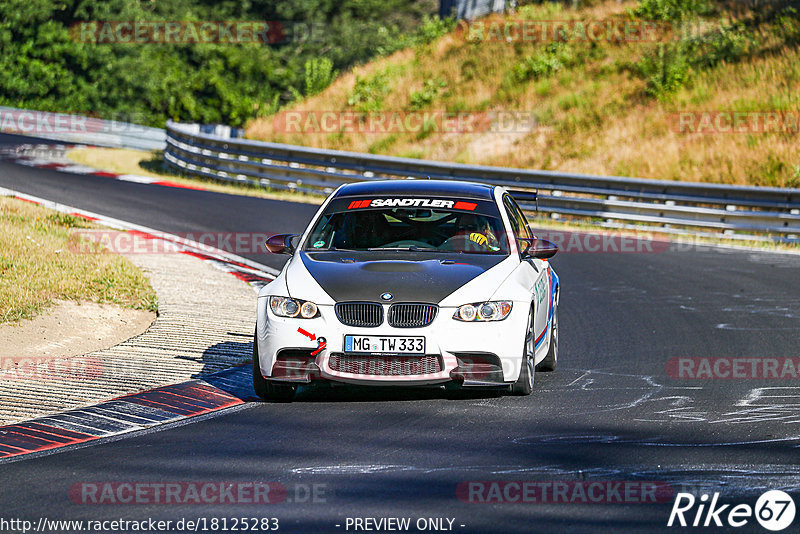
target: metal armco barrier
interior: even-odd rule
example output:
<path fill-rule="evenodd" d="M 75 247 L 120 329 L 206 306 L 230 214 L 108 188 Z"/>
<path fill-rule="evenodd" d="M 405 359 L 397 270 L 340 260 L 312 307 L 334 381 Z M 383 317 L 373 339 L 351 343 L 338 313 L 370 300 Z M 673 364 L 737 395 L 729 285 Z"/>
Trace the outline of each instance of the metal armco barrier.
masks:
<path fill-rule="evenodd" d="M 328 193 L 343 183 L 379 179 L 427 178 L 471 181 L 507 186 L 525 210 L 536 210 L 535 200 L 538 192 L 538 211 L 552 214 L 554 218 L 562 216 L 594 219 L 607 226 L 625 226 L 634 224 L 639 228 L 687 234 L 713 233 L 722 237 L 795 241 L 800 233 L 800 189 L 742 186 L 642 179 L 460 164 L 311 148 L 306 147 L 218 137 L 197 132 L 190 125 L 168 122 L 165 157 L 169 164 L 185 173 L 210 178 L 304 192 Z"/>
<path fill-rule="evenodd" d="M 28 110 L 0 106 L 0 129 L 5 133 L 17 134 L 70 143 L 145 150 L 158 150 L 164 148 L 166 135 L 164 130 L 121 121 L 110 120 L 71 114 Z"/>

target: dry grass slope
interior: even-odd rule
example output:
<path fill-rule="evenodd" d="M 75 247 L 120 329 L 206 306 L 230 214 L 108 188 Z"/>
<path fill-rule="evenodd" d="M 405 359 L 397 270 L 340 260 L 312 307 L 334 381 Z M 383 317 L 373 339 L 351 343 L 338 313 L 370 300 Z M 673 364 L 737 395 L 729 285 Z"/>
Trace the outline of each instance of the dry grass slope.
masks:
<path fill-rule="evenodd" d="M 687 111 L 781 111 L 800 115 L 800 53 L 796 44 L 777 38 L 774 25 L 761 26 L 746 34 L 735 28 L 728 42 L 747 50 L 733 61 L 723 59 L 705 67 L 688 68 L 688 81 L 673 92 L 657 97 L 649 90 L 647 78 L 639 73 L 642 58 L 657 53 L 656 42 L 622 42 L 571 40 L 563 44 L 471 39 L 463 26 L 426 46 L 404 50 L 341 75 L 327 90 L 288 109 L 305 111 L 488 111 L 519 110 L 532 112 L 538 124 L 532 131 L 453 133 L 418 133 L 284 132 L 274 118 L 257 119 L 246 129 L 250 138 L 319 147 L 460 162 L 663 179 L 800 187 L 800 133 L 681 133 L 675 129 L 674 114 Z M 522 7 L 512 18 L 541 21 L 629 19 L 638 2 L 609 0 L 573 9 L 552 2 Z M 730 23 L 731 13 L 719 12 L 706 22 L 709 29 Z M 487 28 L 504 20 L 495 15 L 483 21 Z M 753 15 L 743 12 L 738 20 Z M 748 41 L 751 32 L 758 42 Z"/>

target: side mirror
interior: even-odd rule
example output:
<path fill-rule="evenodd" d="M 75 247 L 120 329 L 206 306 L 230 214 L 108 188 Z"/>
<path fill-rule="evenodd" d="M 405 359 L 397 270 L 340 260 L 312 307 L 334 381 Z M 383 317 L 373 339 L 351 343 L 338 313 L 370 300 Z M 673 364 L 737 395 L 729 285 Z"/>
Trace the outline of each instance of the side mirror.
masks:
<path fill-rule="evenodd" d="M 547 259 L 553 257 L 558 251 L 558 246 L 551 242 L 543 239 L 533 238 L 519 238 L 518 243 L 522 245 L 522 257 L 525 259 L 531 258 L 538 259 Z"/>
<path fill-rule="evenodd" d="M 295 247 L 292 242 L 293 238 L 298 236 L 298 234 L 278 234 L 270 237 L 265 241 L 265 247 L 270 253 L 277 254 L 285 254 L 292 255 L 295 251 Z"/>

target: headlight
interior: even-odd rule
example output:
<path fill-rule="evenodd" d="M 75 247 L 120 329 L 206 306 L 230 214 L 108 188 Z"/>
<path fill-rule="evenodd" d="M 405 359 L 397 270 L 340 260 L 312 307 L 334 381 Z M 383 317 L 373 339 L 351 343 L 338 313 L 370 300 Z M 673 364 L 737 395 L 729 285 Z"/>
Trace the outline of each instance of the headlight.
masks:
<path fill-rule="evenodd" d="M 468 304 L 460 307 L 457 311 L 455 318 L 465 321 L 471 321 L 475 320 L 476 316 L 476 307 L 470 304 Z"/>
<path fill-rule="evenodd" d="M 300 315 L 304 318 L 312 318 L 316 316 L 318 311 L 317 306 L 313 302 L 307 301 L 301 305 L 300 310 Z"/>
<path fill-rule="evenodd" d="M 270 308 L 275 315 L 282 317 L 298 317 L 307 319 L 316 317 L 318 314 L 318 308 L 313 302 L 284 297 L 272 296 L 269 300 Z"/>
<path fill-rule="evenodd" d="M 497 321 L 505 319 L 509 314 L 512 308 L 512 302 L 506 301 L 492 301 L 488 302 L 468 304 L 460 306 L 453 315 L 454 319 L 467 322 L 478 321 Z"/>

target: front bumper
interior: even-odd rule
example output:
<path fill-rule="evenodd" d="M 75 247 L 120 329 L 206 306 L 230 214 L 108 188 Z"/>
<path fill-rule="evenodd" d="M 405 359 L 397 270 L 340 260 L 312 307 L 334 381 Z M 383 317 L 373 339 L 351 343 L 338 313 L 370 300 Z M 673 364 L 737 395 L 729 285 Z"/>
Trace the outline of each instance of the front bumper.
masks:
<path fill-rule="evenodd" d="M 467 385 L 485 386 L 498 385 L 515 381 L 520 371 L 528 318 L 529 304 L 515 302 L 510 315 L 501 321 L 487 322 L 464 322 L 453 319 L 456 308 L 442 307 L 431 325 L 419 328 L 396 328 L 386 324 L 373 328 L 361 328 L 348 326 L 339 322 L 332 306 L 319 306 L 320 316 L 313 319 L 284 318 L 275 316 L 268 308 L 267 298 L 260 298 L 258 308 L 257 337 L 260 369 L 263 377 L 296 382 L 309 382 L 315 378 L 355 384 L 372 385 L 432 385 L 457 380 Z M 437 356 L 440 365 L 437 372 L 416 372 L 413 366 L 405 370 L 404 374 L 386 374 L 385 368 L 378 364 L 367 367 L 357 373 L 342 372 L 331 365 L 331 355 L 344 356 L 344 335 L 381 336 L 424 336 L 426 341 L 426 356 Z M 292 366 L 293 372 L 286 373 L 284 358 L 285 354 L 306 355 L 308 365 Z M 320 350 L 320 338 L 324 338 L 325 346 Z"/>

